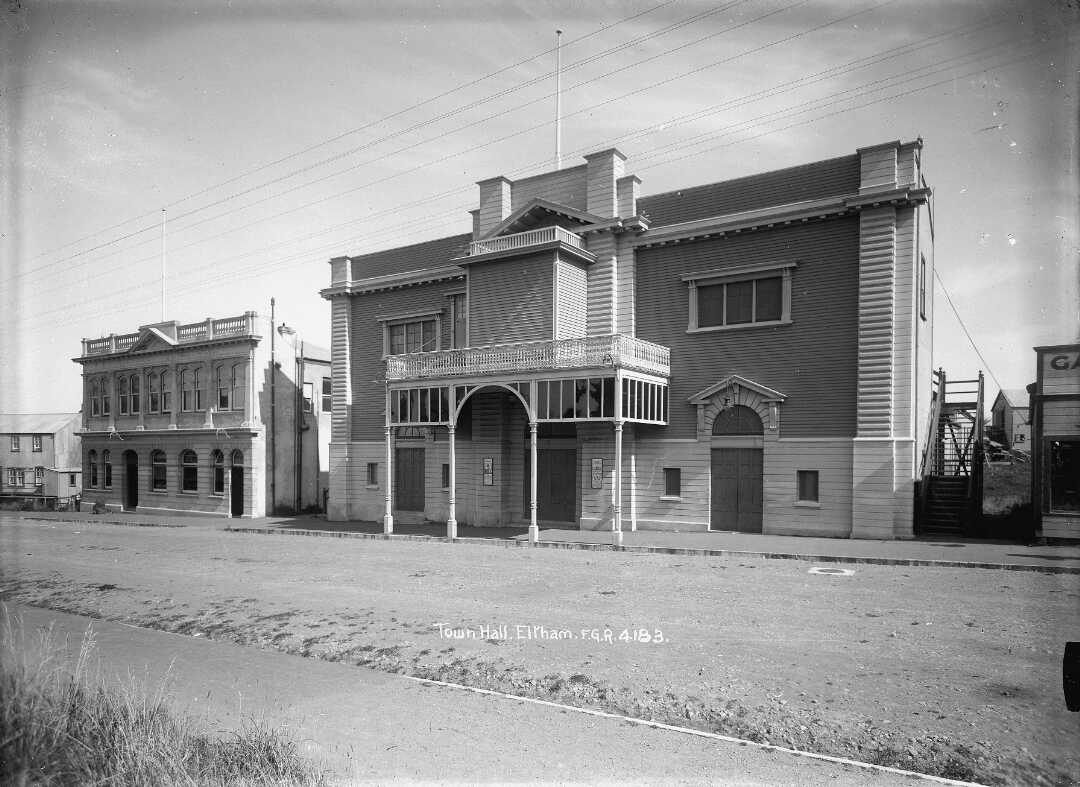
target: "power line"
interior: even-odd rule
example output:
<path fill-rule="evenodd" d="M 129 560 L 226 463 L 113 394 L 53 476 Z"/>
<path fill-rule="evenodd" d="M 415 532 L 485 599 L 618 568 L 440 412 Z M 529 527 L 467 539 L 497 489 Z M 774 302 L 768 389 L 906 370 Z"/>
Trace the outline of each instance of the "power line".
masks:
<path fill-rule="evenodd" d="M 539 53 L 460 85 L 366 124 L 344 132 L 205 188 L 168 203 L 163 207 L 170 208 L 269 168 L 382 124 L 472 86 L 550 54 L 554 49 L 550 48 Z M 355 149 L 334 156 L 278 178 L 179 215 L 179 219 L 197 212 L 347 156 L 394 136 L 390 135 Z M 698 14 L 661 30 L 609 49 L 597 56 L 579 62 L 587 62 L 634 45 L 655 36 L 660 35 L 747 0 L 737 0 L 727 6 Z M 529 80 L 516 86 L 463 106 L 454 111 L 396 133 L 405 133 L 483 104 L 514 91 L 547 79 L 546 75 Z M 676 2 L 676 0 L 667 0 L 638 13 L 627 16 L 567 42 L 565 47 L 590 38 Z M 37 253 L 32 259 L 48 255 L 150 215 L 158 215 L 155 210 L 123 221 L 48 251 Z M 155 224 L 111 240 L 63 259 L 54 261 L 18 274 L 25 275 L 121 241 L 155 228 Z"/>
<path fill-rule="evenodd" d="M 545 121 L 504 136 L 445 155 L 425 163 L 304 204 L 179 247 L 177 251 L 307 208 L 316 206 L 431 166 L 514 138 L 550 125 L 552 121 Z M 451 131 L 410 144 L 342 170 L 290 188 L 284 191 L 184 226 L 179 230 L 185 230 L 278 198 L 344 173 L 379 162 L 445 137 L 449 133 L 456 133 L 547 100 L 547 97 L 541 97 L 457 127 Z M 567 117 L 590 113 L 604 106 L 691 75 L 792 40 L 892 3 L 897 0 L 885 0 L 877 4 L 768 43 L 631 91 L 571 113 Z M 800 0 L 794 4 L 770 11 L 754 18 L 727 27 L 696 40 L 581 82 L 567 88 L 566 92 L 622 72 L 728 32 L 744 27 L 803 4 L 809 0 Z M 746 0 L 738 0 L 723 8 L 728 8 Z M 119 250 L 92 262 L 123 252 Z M 135 245 L 147 245 L 152 239 Z"/>
<path fill-rule="evenodd" d="M 350 224 L 357 223 L 361 221 L 369 220 L 379 215 L 398 213 L 404 208 L 415 206 L 456 194 L 468 191 L 472 187 L 464 187 L 466 188 L 454 189 L 441 194 L 413 201 L 414 202 L 393 206 L 370 216 L 361 219 L 351 220 L 331 228 L 328 231 L 341 228 Z M 793 109 L 797 109 L 799 113 L 809 111 L 809 109 L 804 109 L 809 105 L 812 110 L 814 104 L 821 104 L 829 96 L 799 105 L 776 112 L 766 114 L 737 125 L 752 125 L 756 122 L 786 112 L 790 114 Z M 924 90 L 935 85 L 933 85 L 926 85 L 907 92 L 891 96 L 887 96 L 865 104 L 836 112 L 830 113 L 821 117 L 826 117 L 853 109 L 858 108 L 882 101 L 891 100 L 896 97 L 906 95 L 919 90 Z M 831 95 L 835 96 L 853 92 L 857 90 L 863 90 L 887 80 L 874 80 L 874 81 L 867 83 L 856 88 L 845 91 L 841 91 Z M 224 260 L 218 260 L 203 266 L 200 268 L 205 268 L 214 267 L 227 260 L 240 258 L 251 255 L 259 252 L 255 251 L 229 257 Z M 702 144 L 698 141 L 694 141 L 699 138 L 695 138 L 688 142 L 684 141 L 673 146 L 669 146 L 667 150 L 680 147 L 685 147 L 690 144 L 697 145 Z M 718 136 L 728 136 L 735 132 L 733 127 L 719 134 L 712 134 L 711 137 L 714 138 Z M 294 239 L 296 241 L 307 239 L 312 237 L 316 237 L 320 234 L 326 234 L 324 233 L 314 233 L 300 238 Z M 955 57 L 953 57 L 932 65 L 939 65 L 943 63 L 947 63 L 959 59 Z M 814 122 L 812 121 L 804 121 L 784 127 L 785 129 L 794 127 L 799 125 L 803 125 L 807 122 Z M 888 78 L 889 79 L 896 79 L 912 72 L 908 71 Z M 717 105 L 717 110 L 729 107 L 732 102 L 728 102 L 721 105 Z M 650 153 L 639 157 L 638 160 L 644 161 L 651 157 Z M 291 241 L 287 241 L 267 247 L 262 247 L 267 249 L 282 245 L 287 242 L 293 242 Z M 973 54 L 977 54 L 979 50 L 974 53 L 968 53 L 967 55 L 957 56 L 961 58 L 971 57 Z M 823 105 L 827 106 L 833 104 L 840 103 L 840 100 L 835 100 Z M 211 237 L 188 245 L 189 246 L 212 239 Z M 776 131 L 784 129 L 775 129 L 763 133 L 776 133 Z M 367 236 L 361 236 L 368 241 L 373 236 L 369 235 Z M 671 159 L 662 163 L 668 163 L 672 160 L 678 160 L 676 159 Z M 546 156 L 543 162 L 536 162 L 539 163 L 547 162 Z M 925 74 L 917 78 L 925 78 Z M 912 79 L 907 79 L 906 82 L 912 81 Z M 753 96 L 757 96 L 759 94 L 750 94 Z M 826 71 L 835 70 L 833 69 L 826 69 Z M 923 69 L 916 69 L 919 70 L 923 70 L 927 67 L 923 67 Z M 796 80 L 793 82 L 798 82 L 802 80 Z M 37 316 L 44 316 L 42 313 Z M 936 85 L 942 83 L 933 83 Z M 735 142 L 727 144 L 736 144 Z M 996 47 L 988 47 L 992 49 Z M 975 74 L 979 72 L 971 72 Z M 748 140 L 740 140 L 744 142 Z M 53 311 L 61 311 L 59 309 Z M 227 232 L 221 234 L 228 234 Z M 147 260 L 152 259 L 148 257 Z M 819 117 L 814 120 L 820 119 Z M 783 87 L 784 85 L 779 86 Z M 191 273 L 192 271 L 187 272 Z"/>
<path fill-rule="evenodd" d="M 936 267 L 934 268 L 934 274 L 947 300 L 963 331 L 972 347 L 992 378 L 1000 390 L 1004 388 L 976 344 L 973 339 L 957 309 Z"/>
<path fill-rule="evenodd" d="M 948 80 L 941 81 L 922 86 L 897 94 L 878 98 L 872 101 L 853 107 L 833 112 L 817 117 L 808 119 L 779 128 L 766 131 L 752 137 L 747 138 L 729 143 L 726 146 L 737 144 L 756 138 L 810 123 L 831 116 L 885 101 L 912 94 L 947 82 Z M 209 279 L 201 279 L 196 286 L 205 286 L 206 284 L 231 278 L 241 275 L 249 270 L 263 272 L 268 268 L 265 264 L 260 264 L 239 271 L 225 272 Z M 311 254 L 315 253 L 315 250 L 307 250 L 283 259 L 286 261 L 297 258 L 310 259 Z M 371 238 L 390 233 L 397 227 L 392 228 L 384 228 L 383 232 L 359 236 L 363 240 L 371 240 Z M 146 284 L 138 284 L 128 288 L 120 292 L 136 291 L 143 287 L 150 286 L 150 283 Z M 39 313 L 35 316 L 40 317 L 44 317 L 50 314 L 66 310 L 62 307 L 49 312 Z M 1015 58 L 1011 61 L 995 66 L 999 67 L 1023 60 L 1031 55 L 1023 57 Z M 400 211 L 400 205 L 392 208 L 389 208 L 384 212 L 391 213 Z M 329 244 L 330 249 L 340 249 L 342 244 L 340 243 Z M 984 70 L 984 68 L 981 68 L 963 75 L 964 77 L 972 75 Z M 412 204 L 422 204 L 435 198 L 428 198 L 416 201 Z M 469 190 L 466 188 L 444 193 L 447 194 Z M 102 298 L 110 298 L 118 293 L 114 292 L 106 296 L 102 296 Z M 217 264 L 218 261 L 201 267 L 211 267 Z M 797 113 L 803 113 L 810 110 L 804 109 L 798 109 Z M 867 84 L 872 85 L 880 82 L 883 80 L 877 80 Z M 778 113 L 770 113 L 763 117 L 771 117 Z M 406 222 L 398 226 L 409 226 L 410 222 Z M 252 252 L 237 256 L 251 256 Z M 841 94 L 851 92 L 851 91 L 840 91 Z M 662 163 L 670 163 L 672 159 Z M 274 261 L 278 264 L 284 261 Z M 829 104 L 834 104 L 838 102 L 834 101 Z M 800 108 L 806 105 L 798 105 Z M 924 75 L 917 78 L 924 78 Z M 733 133 L 729 131 L 725 134 Z M 85 303 L 93 302 L 92 300 Z M 724 145 L 716 147 L 723 147 Z"/>

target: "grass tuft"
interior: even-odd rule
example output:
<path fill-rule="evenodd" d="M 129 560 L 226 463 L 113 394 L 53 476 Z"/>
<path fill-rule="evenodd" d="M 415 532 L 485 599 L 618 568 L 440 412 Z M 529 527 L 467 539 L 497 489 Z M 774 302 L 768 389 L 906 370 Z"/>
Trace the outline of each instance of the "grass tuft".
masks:
<path fill-rule="evenodd" d="M 88 628 L 75 659 L 69 659 L 51 630 L 40 630 L 34 639 L 4 606 L 0 634 L 0 783 L 13 785 L 156 784 L 199 785 L 324 785 L 328 777 L 301 756 L 294 741 L 250 719 L 242 729 L 222 738 L 202 734 L 193 720 L 171 712 L 163 689 L 150 694 L 134 683 L 114 690 L 88 668 L 94 645 L 92 633 Z"/>

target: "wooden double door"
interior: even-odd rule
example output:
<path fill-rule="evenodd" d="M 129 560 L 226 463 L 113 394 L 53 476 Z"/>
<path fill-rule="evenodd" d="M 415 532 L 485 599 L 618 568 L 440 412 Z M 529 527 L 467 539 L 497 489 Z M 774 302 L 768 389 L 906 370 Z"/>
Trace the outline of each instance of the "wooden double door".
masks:
<path fill-rule="evenodd" d="M 397 447 L 395 453 L 394 482 L 394 507 L 403 511 L 423 512 L 425 508 L 425 448 Z"/>
<path fill-rule="evenodd" d="M 537 517 L 539 521 L 576 523 L 577 517 L 577 448 L 537 448 Z M 526 450 L 524 466 L 523 501 L 524 516 L 527 520 L 530 514 L 531 484 L 531 454 Z"/>
<path fill-rule="evenodd" d="M 763 453 L 762 448 L 732 447 L 728 448 L 713 448 L 711 454 L 712 471 L 711 530 L 762 533 L 763 487 Z"/>

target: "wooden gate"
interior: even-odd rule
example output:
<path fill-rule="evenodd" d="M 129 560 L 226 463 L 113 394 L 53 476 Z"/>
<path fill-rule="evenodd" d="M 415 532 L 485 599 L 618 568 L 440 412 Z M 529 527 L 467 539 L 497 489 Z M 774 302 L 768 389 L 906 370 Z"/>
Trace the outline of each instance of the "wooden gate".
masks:
<path fill-rule="evenodd" d="M 399 448 L 395 452 L 394 506 L 399 510 L 421 512 L 425 511 L 425 450 L 421 448 Z"/>
<path fill-rule="evenodd" d="M 763 469 L 763 451 L 759 448 L 713 448 L 712 453 L 712 482 L 711 529 L 758 533 L 762 533 Z"/>

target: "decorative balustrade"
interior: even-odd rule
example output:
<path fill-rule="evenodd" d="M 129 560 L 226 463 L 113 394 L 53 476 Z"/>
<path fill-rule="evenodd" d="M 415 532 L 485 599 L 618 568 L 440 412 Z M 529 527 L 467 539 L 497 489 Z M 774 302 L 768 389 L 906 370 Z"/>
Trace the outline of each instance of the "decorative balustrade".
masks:
<path fill-rule="evenodd" d="M 176 343 L 186 343 L 234 336 L 257 335 L 257 327 L 255 323 L 256 314 L 252 311 L 239 316 L 217 319 L 208 319 L 201 322 L 176 326 Z M 138 342 L 141 332 L 129 333 L 131 334 L 113 335 L 96 339 L 83 339 L 83 355 L 87 356 L 123 352 Z"/>
<path fill-rule="evenodd" d="M 579 236 L 557 225 L 471 242 L 466 256 L 474 256 L 491 253 L 510 251 L 531 246 L 560 241 L 574 248 L 584 249 L 584 243 Z"/>
<path fill-rule="evenodd" d="M 467 348 L 389 356 L 386 360 L 388 381 L 481 375 L 508 372 L 598 368 L 625 368 L 666 376 L 670 374 L 670 352 L 668 348 L 626 335 L 612 335 Z"/>

